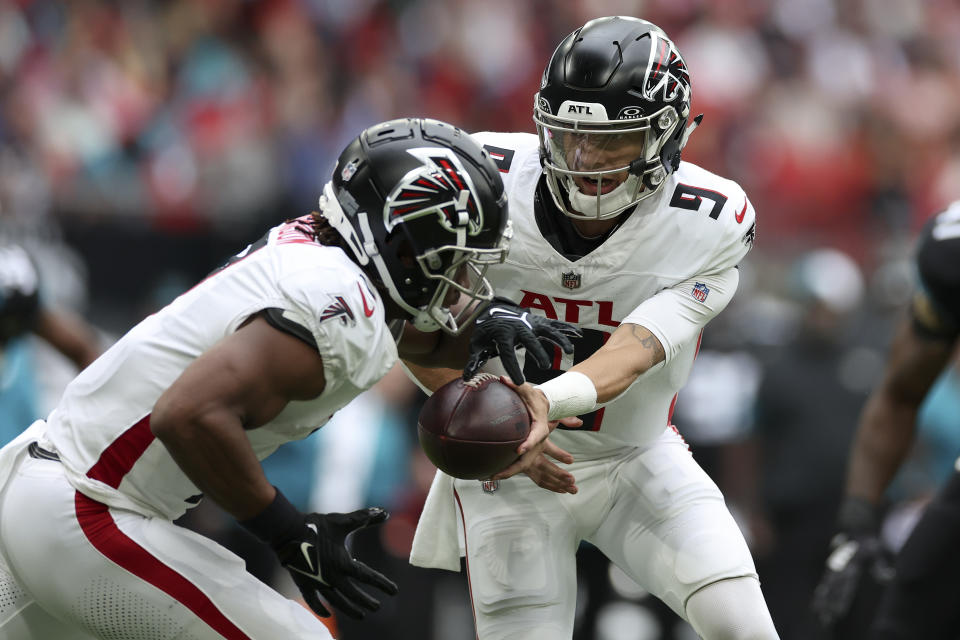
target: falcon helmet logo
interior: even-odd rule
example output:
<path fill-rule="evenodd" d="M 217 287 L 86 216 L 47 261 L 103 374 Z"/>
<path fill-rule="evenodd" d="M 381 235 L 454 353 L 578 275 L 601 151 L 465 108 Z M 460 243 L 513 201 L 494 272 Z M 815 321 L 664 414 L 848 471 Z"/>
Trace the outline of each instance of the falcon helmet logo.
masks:
<path fill-rule="evenodd" d="M 561 274 L 561 283 L 565 288 L 572 289 L 580 288 L 582 281 L 581 274 L 572 271 L 570 272 L 565 272 Z"/>
<path fill-rule="evenodd" d="M 452 149 L 428 147 L 406 150 L 422 162 L 422 166 L 408 172 L 386 199 L 384 209 L 384 226 L 389 233 L 398 224 L 429 215 L 437 215 L 442 228 L 454 233 L 463 228 L 471 236 L 479 234 L 483 227 L 483 214 L 472 180 Z"/>
<path fill-rule="evenodd" d="M 673 102 L 681 93 L 684 100 L 689 99 L 690 85 L 689 73 L 683 60 L 673 43 L 656 33 L 650 33 L 652 50 L 645 75 L 643 87 L 643 95 L 646 100 L 655 101 L 658 93 L 662 94 L 660 98 L 665 102 Z"/>

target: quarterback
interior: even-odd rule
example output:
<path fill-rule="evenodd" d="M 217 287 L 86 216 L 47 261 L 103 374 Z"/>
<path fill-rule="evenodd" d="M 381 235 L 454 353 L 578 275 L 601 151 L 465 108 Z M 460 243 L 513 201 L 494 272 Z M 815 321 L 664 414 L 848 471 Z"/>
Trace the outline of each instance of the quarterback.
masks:
<path fill-rule="evenodd" d="M 344 150 L 320 200 L 320 212 L 280 224 L 166 307 L 142 321 L 71 382 L 57 407 L 0 451 L 0 637 L 9 640 L 127 638 L 197 640 L 265 640 L 332 637 L 319 619 L 248 574 L 241 559 L 209 540 L 171 522 L 204 497 L 213 500 L 273 548 L 314 612 L 327 617 L 329 605 L 358 618 L 380 605 L 361 585 L 396 594 L 396 584 L 352 556 L 343 542 L 351 531 L 383 522 L 388 514 L 375 507 L 348 514 L 302 514 L 268 483 L 259 462 L 285 442 L 306 437 L 391 368 L 399 353 L 420 363 L 468 361 L 465 341 L 475 315 L 494 297 L 484 270 L 504 258 L 507 211 L 502 182 L 489 156 L 462 131 L 439 121 L 406 119 L 388 122 L 366 130 Z M 455 300 L 474 302 L 452 310 Z"/>
<path fill-rule="evenodd" d="M 701 118 L 690 118 L 690 77 L 675 45 L 658 26 L 632 17 L 593 19 L 562 41 L 547 64 L 533 110 L 538 133 L 479 133 L 474 136 L 498 163 L 510 201 L 515 233 L 507 260 L 487 272 L 498 294 L 545 317 L 569 322 L 582 330 L 570 355 L 556 351 L 551 372 L 525 366 L 525 378 L 539 385 L 516 387 L 543 420 L 578 416 L 582 422 L 563 422 L 549 437 L 551 449 L 524 453 L 538 460 L 518 476 L 514 467 L 484 483 L 436 476 L 419 524 L 410 561 L 415 565 L 460 570 L 458 549 L 465 557 L 479 639 L 554 640 L 573 636 L 576 591 L 575 556 L 580 541 L 589 541 L 644 588 L 665 602 L 705 639 L 777 639 L 747 545 L 715 485 L 696 462 L 670 420 L 674 402 L 691 369 L 704 326 L 727 306 L 738 285 L 738 264 L 754 241 L 755 213 L 743 190 L 734 182 L 679 159 L 681 150 Z M 435 388 L 443 379 L 412 366 L 424 386 Z M 497 372 L 495 358 L 484 367 Z"/>

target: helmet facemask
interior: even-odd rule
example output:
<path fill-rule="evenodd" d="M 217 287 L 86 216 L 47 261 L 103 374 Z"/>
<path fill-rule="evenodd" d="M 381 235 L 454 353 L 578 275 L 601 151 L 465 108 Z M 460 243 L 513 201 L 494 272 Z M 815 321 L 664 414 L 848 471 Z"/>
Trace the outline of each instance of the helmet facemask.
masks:
<path fill-rule="evenodd" d="M 615 217 L 630 207 L 658 192 L 664 183 L 667 173 L 661 160 L 661 152 L 680 119 L 674 108 L 668 105 L 652 116 L 628 120 L 589 122 L 554 117 L 538 109 L 535 114 L 543 164 L 556 204 L 570 217 L 581 219 L 607 219 Z"/>
<path fill-rule="evenodd" d="M 476 318 L 483 308 L 494 296 L 494 288 L 485 276 L 490 265 L 504 262 L 508 249 L 507 239 L 512 231 L 508 221 L 504 241 L 500 247 L 489 249 L 467 248 L 451 245 L 431 249 L 415 257 L 416 263 L 428 282 L 437 282 L 433 293 L 425 304 L 415 307 L 407 305 L 406 301 L 398 303 L 412 315 L 411 321 L 415 328 L 424 331 L 442 330 L 452 335 L 457 335 Z"/>

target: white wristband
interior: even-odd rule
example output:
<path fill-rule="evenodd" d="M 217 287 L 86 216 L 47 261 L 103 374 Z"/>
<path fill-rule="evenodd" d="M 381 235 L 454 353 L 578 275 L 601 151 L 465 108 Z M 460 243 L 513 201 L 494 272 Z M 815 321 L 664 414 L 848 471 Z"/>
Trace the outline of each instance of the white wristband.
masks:
<path fill-rule="evenodd" d="M 540 385 L 534 386 L 543 392 L 549 402 L 548 419 L 552 420 L 589 413 L 597 408 L 597 391 L 591 379 L 583 373 L 568 371 Z"/>

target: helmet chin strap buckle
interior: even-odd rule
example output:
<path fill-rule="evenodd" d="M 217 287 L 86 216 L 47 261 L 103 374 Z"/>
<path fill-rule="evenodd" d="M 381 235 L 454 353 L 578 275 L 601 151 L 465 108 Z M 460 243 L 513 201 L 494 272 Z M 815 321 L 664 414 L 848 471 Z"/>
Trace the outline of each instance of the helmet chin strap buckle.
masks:
<path fill-rule="evenodd" d="M 412 318 L 412 323 L 415 329 L 427 333 L 434 332 L 440 329 L 440 323 L 432 317 L 425 310 L 421 310 Z"/>

